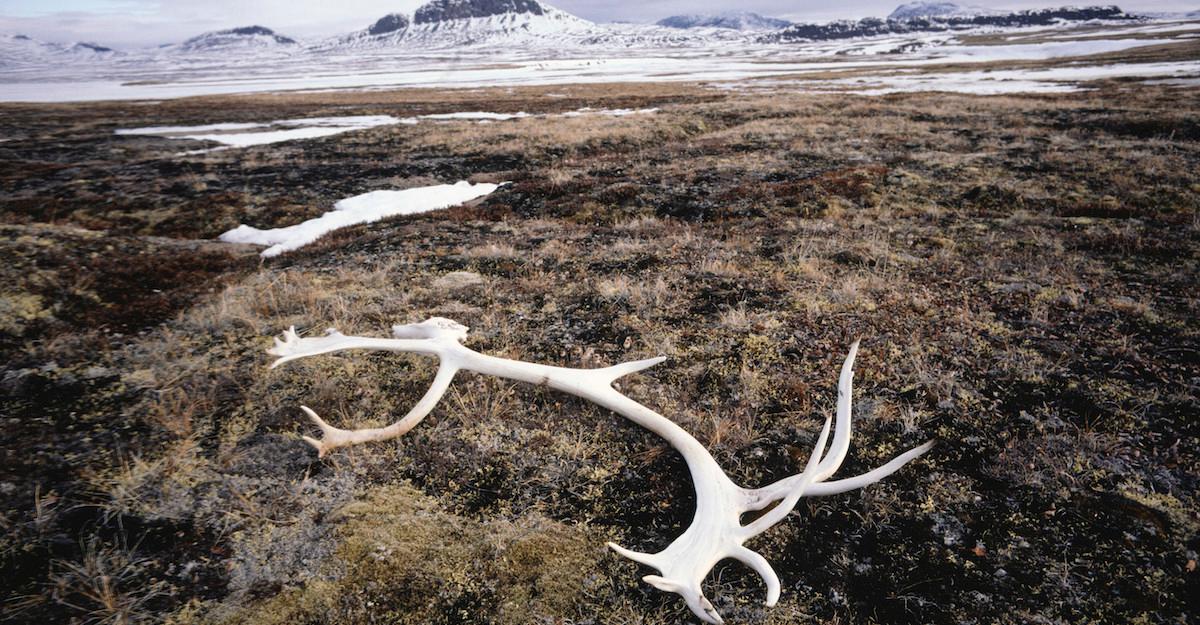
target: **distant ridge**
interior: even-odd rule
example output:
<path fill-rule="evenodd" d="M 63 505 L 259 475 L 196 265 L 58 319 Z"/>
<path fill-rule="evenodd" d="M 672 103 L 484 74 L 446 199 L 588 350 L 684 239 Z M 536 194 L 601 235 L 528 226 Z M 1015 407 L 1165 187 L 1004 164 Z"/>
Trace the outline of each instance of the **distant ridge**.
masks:
<path fill-rule="evenodd" d="M 972 6 L 968 6 L 946 1 L 917 1 L 899 5 L 886 19 L 890 20 L 907 20 L 920 18 L 941 17 L 972 17 L 978 15 L 997 15 L 1005 12 Z"/>
<path fill-rule="evenodd" d="M 664 27 L 684 29 L 693 28 L 723 28 L 744 31 L 767 30 L 778 30 L 793 24 L 786 20 L 765 16 L 751 12 L 724 12 L 719 14 L 705 15 L 677 15 L 659 20 L 656 24 Z"/>
<path fill-rule="evenodd" d="M 120 55 L 120 53 L 108 47 L 89 42 L 78 42 L 70 44 L 64 44 L 44 42 L 22 34 L 5 35 L 0 33 L 0 67 L 33 66 L 67 62 L 72 63 L 87 63 L 107 60 Z"/>
<path fill-rule="evenodd" d="M 266 27 L 255 25 L 224 30 L 208 32 L 186 40 L 178 48 L 184 51 L 197 51 L 216 50 L 233 48 L 291 46 L 299 43 L 294 39 L 278 34 Z"/>
<path fill-rule="evenodd" d="M 1115 5 L 1086 7 L 1070 7 L 984 14 L 956 13 L 896 19 L 866 18 L 859 20 L 844 20 L 820 24 L 796 24 L 780 31 L 764 36 L 761 42 L 817 41 L 896 34 L 961 30 L 984 27 L 1017 27 L 1048 26 L 1068 22 L 1137 20 L 1141 17 L 1128 14 Z"/>

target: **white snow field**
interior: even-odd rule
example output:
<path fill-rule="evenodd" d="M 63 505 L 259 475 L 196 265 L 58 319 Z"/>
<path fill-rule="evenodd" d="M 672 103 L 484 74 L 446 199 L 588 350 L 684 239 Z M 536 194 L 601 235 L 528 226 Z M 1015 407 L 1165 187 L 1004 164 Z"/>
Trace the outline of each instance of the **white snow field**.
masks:
<path fill-rule="evenodd" d="M 1101 66 L 1112 64 L 1088 61 L 1089 56 L 1186 41 L 1200 35 L 1200 21 L 1105 23 L 1009 30 L 981 29 L 977 32 L 920 33 L 817 42 L 765 43 L 735 31 L 721 33 L 627 25 L 581 26 L 570 19 L 554 20 L 548 32 L 524 32 L 515 27 L 502 29 L 503 36 L 476 43 L 460 38 L 442 47 L 428 47 L 422 41 L 433 32 L 413 31 L 397 39 L 352 37 L 291 48 L 285 56 L 274 50 L 234 54 L 211 52 L 193 57 L 156 51 L 103 56 L 72 62 L 0 64 L 0 101 L 46 102 L 127 99 L 135 100 L 277 91 L 366 90 L 418 87 L 452 88 L 639 81 L 644 82 L 682 81 L 718 83 L 831 72 L 877 70 L 887 75 L 903 68 L 917 69 L 947 63 L 964 64 L 1061 59 L 1064 64 Z M 961 81 L 942 81 L 944 89 L 977 92 L 970 73 Z M 1156 71 L 1148 64 L 1130 64 L 1123 75 L 1138 76 L 1137 70 Z M 1200 58 L 1188 66 L 1185 77 L 1200 76 Z M 1045 90 L 1044 81 L 1031 81 L 1036 90 Z M 975 34 L 988 35 L 986 46 Z"/>
<path fill-rule="evenodd" d="M 269 246 L 260 253 L 264 257 L 273 257 L 288 251 L 296 250 L 315 241 L 329 232 L 349 226 L 377 221 L 388 217 L 421 213 L 447 208 L 490 194 L 505 183 L 483 183 L 471 184 L 465 180 L 454 184 L 445 184 L 401 190 L 380 190 L 346 198 L 335 203 L 334 208 L 321 216 L 292 226 L 262 230 L 244 224 L 219 236 L 220 241 Z"/>
<path fill-rule="evenodd" d="M 798 90 L 813 91 L 822 90 L 870 95 L 883 95 L 908 92 L 939 91 L 989 95 L 1024 93 L 1060 93 L 1078 90 L 1079 82 L 1116 78 L 1158 78 L 1150 83 L 1159 84 L 1186 85 L 1189 77 L 1198 75 L 1197 62 L 1167 62 L 1161 63 L 1119 64 L 1057 67 L 1041 69 L 1032 69 L 915 73 L 910 70 L 859 77 L 818 81 L 794 81 L 790 84 Z M 765 80 L 758 84 L 771 85 L 772 91 L 782 87 L 784 83 Z M 1176 82 L 1161 82 L 1165 78 Z"/>

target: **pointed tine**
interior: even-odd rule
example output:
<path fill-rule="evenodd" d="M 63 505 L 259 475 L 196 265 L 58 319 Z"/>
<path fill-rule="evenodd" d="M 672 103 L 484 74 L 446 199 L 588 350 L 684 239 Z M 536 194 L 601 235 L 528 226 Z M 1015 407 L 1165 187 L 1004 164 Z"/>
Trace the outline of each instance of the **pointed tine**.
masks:
<path fill-rule="evenodd" d="M 836 428 L 831 449 L 827 455 L 822 461 L 814 478 L 813 482 L 821 482 L 832 476 L 840 467 L 848 453 L 852 427 L 853 368 L 860 342 L 856 340 L 852 344 L 842 367 L 838 384 L 838 393 L 836 415 Z"/>
<path fill-rule="evenodd" d="M 323 432 L 327 432 L 333 430 L 333 428 L 312 410 L 306 406 L 299 406 L 305 413 Z"/>
<path fill-rule="evenodd" d="M 666 357 L 661 356 L 653 358 L 623 363 L 606 368 L 614 381 L 624 376 L 652 367 L 665 361 Z"/>
<path fill-rule="evenodd" d="M 860 344 L 860 340 L 855 340 L 851 345 L 847 356 L 844 362 L 841 374 L 843 378 L 848 374 L 852 374 L 852 370 Z"/>
<path fill-rule="evenodd" d="M 303 440 L 315 448 L 318 452 L 318 457 L 323 458 L 326 453 L 325 447 L 321 441 L 311 437 L 307 436 L 302 436 Z"/>
<path fill-rule="evenodd" d="M 620 555 L 628 559 L 656 568 L 659 567 L 655 564 L 653 554 L 649 554 L 633 551 L 620 546 L 613 542 L 608 542 L 607 546 Z"/>

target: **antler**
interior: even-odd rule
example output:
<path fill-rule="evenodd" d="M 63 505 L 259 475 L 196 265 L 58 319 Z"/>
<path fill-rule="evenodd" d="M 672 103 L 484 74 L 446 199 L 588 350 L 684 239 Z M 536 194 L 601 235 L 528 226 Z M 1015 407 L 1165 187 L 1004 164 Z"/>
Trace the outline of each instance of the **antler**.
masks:
<path fill-rule="evenodd" d="M 697 509 L 690 527 L 663 550 L 653 554 L 634 552 L 609 542 L 609 547 L 621 555 L 659 570 L 660 575 L 647 575 L 642 579 L 659 589 L 680 594 L 695 614 L 708 623 L 724 622 L 700 589 L 702 582 L 717 562 L 729 557 L 740 561 L 758 573 L 767 585 L 766 606 L 774 605 L 780 596 L 780 580 L 764 557 L 742 545 L 785 518 L 801 497 L 837 494 L 878 482 L 933 447 L 931 441 L 909 451 L 876 469 L 853 478 L 824 482 L 836 472 L 847 454 L 851 430 L 852 368 L 859 344 L 855 341 L 843 365 L 839 382 L 836 430 L 830 452 L 822 457 L 832 423 L 828 418 L 803 472 L 757 489 L 740 488 L 731 481 L 704 446 L 674 422 L 617 391 L 611 386 L 616 379 L 663 362 L 662 357 L 594 369 L 562 368 L 495 357 L 473 351 L 461 344 L 469 329 L 445 318 L 431 318 L 423 323 L 393 327 L 393 339 L 345 336 L 332 329 L 322 338 L 301 338 L 290 328 L 269 353 L 280 357 L 271 367 L 299 358 L 352 349 L 410 352 L 436 355 L 440 361 L 438 373 L 426 394 L 402 419 L 384 428 L 344 430 L 330 426 L 307 407 L 302 407 L 323 431 L 322 440 L 304 437 L 322 456 L 337 447 L 401 436 L 421 421 L 444 394 L 455 374 L 462 369 L 535 384 L 542 384 L 585 399 L 616 412 L 665 439 L 684 457 L 694 482 Z M 768 509 L 750 524 L 741 525 L 742 513 Z"/>

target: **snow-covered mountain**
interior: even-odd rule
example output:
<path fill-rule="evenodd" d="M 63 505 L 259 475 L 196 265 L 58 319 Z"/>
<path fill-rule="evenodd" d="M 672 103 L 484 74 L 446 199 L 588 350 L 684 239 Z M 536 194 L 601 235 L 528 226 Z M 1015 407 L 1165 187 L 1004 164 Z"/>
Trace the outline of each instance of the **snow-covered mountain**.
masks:
<path fill-rule="evenodd" d="M 1002 12 L 981 7 L 961 5 L 953 2 L 939 1 L 917 1 L 900 5 L 888 16 L 887 20 L 909 20 L 919 18 L 942 17 L 968 17 L 978 15 L 994 15 Z"/>
<path fill-rule="evenodd" d="M 719 14 L 703 15 L 676 15 L 658 21 L 657 25 L 665 27 L 684 29 L 697 28 L 722 28 L 743 31 L 766 31 L 782 29 L 792 24 L 786 20 L 764 16 L 751 12 L 724 12 Z"/>
<path fill-rule="evenodd" d="M 372 48 L 400 47 L 433 49 L 477 45 L 502 45 L 544 47 L 581 43 L 595 37 L 603 37 L 604 29 L 593 23 L 535 0 L 432 0 L 416 10 L 412 17 L 402 14 L 388 14 L 366 29 L 321 43 L 317 49 Z"/>
<path fill-rule="evenodd" d="M 218 31 L 208 32 L 186 40 L 174 48 L 180 52 L 206 52 L 241 51 L 249 49 L 269 49 L 298 46 L 298 41 L 276 33 L 268 28 L 256 25 Z"/>
<path fill-rule="evenodd" d="M 428 56 L 429 51 L 459 50 L 487 58 L 557 58 L 614 54 L 625 57 L 629 51 L 748 50 L 795 42 L 823 42 L 872 37 L 906 39 L 856 50 L 907 51 L 927 33 L 953 33 L 971 30 L 1139 19 L 1114 6 L 1052 9 L 1000 13 L 942 0 L 920 0 L 899 6 L 887 19 L 872 18 L 815 24 L 791 24 L 748 12 L 732 12 L 706 16 L 677 16 L 655 24 L 596 24 L 536 0 L 431 0 L 411 13 L 388 13 L 360 31 L 316 42 L 300 42 L 258 25 L 206 33 L 177 44 L 123 54 L 95 44 L 52 44 L 17 35 L 0 35 L 0 68 L 24 75 L 43 67 L 105 66 L 114 74 L 139 79 L 159 71 L 181 69 L 215 75 L 232 67 L 273 67 L 284 61 L 295 66 L 321 67 L 375 66 L 408 55 Z"/>
<path fill-rule="evenodd" d="M 765 35 L 761 40 L 765 42 L 818 41 L 886 35 L 966 30 L 989 27 L 1010 28 L 1059 25 L 1073 22 L 1137 20 L 1141 18 L 1126 13 L 1116 6 L 1069 7 L 1007 12 L 974 12 L 971 8 L 949 3 L 934 3 L 946 11 L 940 14 L 920 15 L 929 4 L 914 3 L 897 8 L 901 15 L 912 15 L 901 19 L 866 18 L 859 20 L 843 20 L 819 24 L 815 23 L 796 24 L 778 32 Z"/>
<path fill-rule="evenodd" d="M 23 35 L 0 34 L 0 67 L 9 68 L 13 67 L 68 63 L 101 61 L 109 59 L 120 54 L 113 49 L 92 43 L 80 42 L 69 44 L 62 44 L 42 41 Z"/>

